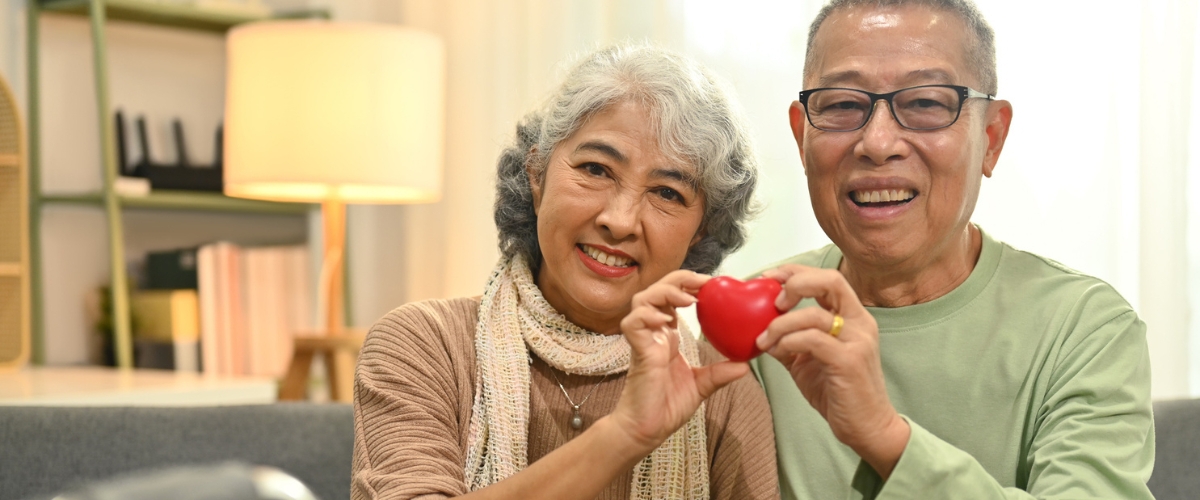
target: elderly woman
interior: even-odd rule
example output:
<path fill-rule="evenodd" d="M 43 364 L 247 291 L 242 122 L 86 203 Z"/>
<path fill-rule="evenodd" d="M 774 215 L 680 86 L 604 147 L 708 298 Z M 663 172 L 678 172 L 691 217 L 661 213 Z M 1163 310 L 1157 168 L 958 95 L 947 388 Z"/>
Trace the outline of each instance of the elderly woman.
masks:
<path fill-rule="evenodd" d="M 503 255 L 480 297 L 410 303 L 391 312 L 370 330 L 360 358 L 355 389 L 356 431 L 352 494 L 355 499 L 463 496 L 471 498 L 633 499 L 666 498 L 776 498 L 778 494 L 773 435 L 766 398 L 743 364 L 726 361 L 678 322 L 673 309 L 694 304 L 697 290 L 726 255 L 741 245 L 757 169 L 743 123 L 725 92 L 702 68 L 683 58 L 653 47 L 621 46 L 593 53 L 575 67 L 545 105 L 518 124 L 516 142 L 499 158 L 495 215 Z"/>

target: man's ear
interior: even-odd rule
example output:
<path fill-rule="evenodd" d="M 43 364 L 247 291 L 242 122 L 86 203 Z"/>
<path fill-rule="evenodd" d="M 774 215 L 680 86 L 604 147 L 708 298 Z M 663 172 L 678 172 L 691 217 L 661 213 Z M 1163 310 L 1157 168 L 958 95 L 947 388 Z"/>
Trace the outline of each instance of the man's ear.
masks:
<path fill-rule="evenodd" d="M 990 103 L 985 127 L 985 131 L 988 142 L 982 167 L 983 176 L 991 177 L 1007 137 L 1013 114 L 1012 104 L 1005 100 L 998 100 Z"/>
<path fill-rule="evenodd" d="M 789 117 L 789 123 L 796 143 L 799 151 L 801 160 L 803 166 L 804 154 L 804 147 L 803 136 L 807 122 L 804 107 L 797 101 L 793 101 L 790 106 L 788 111 Z"/>

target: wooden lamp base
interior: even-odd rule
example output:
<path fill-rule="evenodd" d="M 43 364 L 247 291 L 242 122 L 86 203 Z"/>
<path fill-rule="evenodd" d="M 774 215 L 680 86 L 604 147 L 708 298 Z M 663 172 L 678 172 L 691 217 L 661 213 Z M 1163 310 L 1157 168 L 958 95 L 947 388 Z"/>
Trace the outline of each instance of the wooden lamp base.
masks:
<path fill-rule="evenodd" d="M 294 340 L 293 356 L 286 374 L 280 386 L 279 400 L 302 400 L 307 398 L 307 390 L 313 358 L 320 356 L 325 364 L 332 400 L 342 402 L 352 402 L 354 372 L 359 351 L 365 338 L 365 332 L 350 332 L 344 326 L 344 293 L 343 286 L 345 227 L 345 206 L 341 201 L 331 200 L 322 204 L 324 252 L 319 288 L 321 296 L 318 301 L 323 307 L 325 330 L 318 333 L 297 335 Z"/>
<path fill-rule="evenodd" d="M 353 398 L 354 371 L 357 363 L 358 354 L 365 338 L 365 332 L 343 332 L 336 335 L 313 335 L 299 336 L 295 337 L 293 357 L 287 372 L 281 384 L 278 396 L 280 400 L 302 400 L 307 399 L 311 365 L 314 357 L 320 356 L 325 364 L 330 392 L 331 400 L 341 402 L 351 402 Z"/>

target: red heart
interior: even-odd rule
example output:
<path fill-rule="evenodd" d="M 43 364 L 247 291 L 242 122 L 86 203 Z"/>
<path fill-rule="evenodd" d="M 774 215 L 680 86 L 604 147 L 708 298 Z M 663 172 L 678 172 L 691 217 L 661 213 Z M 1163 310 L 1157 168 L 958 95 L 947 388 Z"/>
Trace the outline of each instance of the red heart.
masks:
<path fill-rule="evenodd" d="M 762 353 L 755 344 L 756 338 L 764 331 L 772 320 L 782 313 L 775 308 L 775 301 L 782 288 L 778 281 L 765 278 L 752 279 L 745 282 L 724 275 L 710 279 L 697 293 L 696 315 L 704 336 L 720 352 L 733 361 L 746 361 Z"/>

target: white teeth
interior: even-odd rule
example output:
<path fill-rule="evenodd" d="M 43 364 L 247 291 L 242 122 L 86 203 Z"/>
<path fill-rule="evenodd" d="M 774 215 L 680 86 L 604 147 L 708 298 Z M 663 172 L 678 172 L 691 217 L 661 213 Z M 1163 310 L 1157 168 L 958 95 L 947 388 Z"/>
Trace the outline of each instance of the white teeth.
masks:
<path fill-rule="evenodd" d="M 856 202 L 861 203 L 876 203 L 898 201 L 906 201 L 914 197 L 911 190 L 907 189 L 896 189 L 894 190 L 858 191 L 853 191 L 853 197 Z"/>
<path fill-rule="evenodd" d="M 594 259 L 603 264 L 614 267 L 627 267 L 631 265 L 632 261 L 631 259 L 608 254 L 588 245 L 581 245 L 585 253 Z"/>

